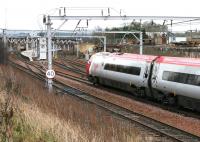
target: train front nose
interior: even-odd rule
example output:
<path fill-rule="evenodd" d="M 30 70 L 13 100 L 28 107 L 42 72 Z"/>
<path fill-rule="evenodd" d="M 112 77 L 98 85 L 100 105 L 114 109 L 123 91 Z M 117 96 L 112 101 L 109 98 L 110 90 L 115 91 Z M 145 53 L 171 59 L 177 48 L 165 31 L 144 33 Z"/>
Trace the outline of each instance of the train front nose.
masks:
<path fill-rule="evenodd" d="M 86 65 L 86 75 L 89 76 L 89 72 L 91 63 L 89 60 Z"/>

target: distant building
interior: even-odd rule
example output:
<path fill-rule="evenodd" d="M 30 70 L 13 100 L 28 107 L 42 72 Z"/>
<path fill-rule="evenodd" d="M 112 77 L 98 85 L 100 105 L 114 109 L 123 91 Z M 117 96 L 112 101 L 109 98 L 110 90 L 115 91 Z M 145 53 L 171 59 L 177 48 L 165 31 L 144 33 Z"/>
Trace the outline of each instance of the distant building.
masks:
<path fill-rule="evenodd" d="M 167 44 L 167 34 L 166 34 L 162 32 L 163 33 L 159 32 L 148 32 L 147 35 L 148 35 L 148 39 L 144 39 L 144 44 L 156 45 Z"/>

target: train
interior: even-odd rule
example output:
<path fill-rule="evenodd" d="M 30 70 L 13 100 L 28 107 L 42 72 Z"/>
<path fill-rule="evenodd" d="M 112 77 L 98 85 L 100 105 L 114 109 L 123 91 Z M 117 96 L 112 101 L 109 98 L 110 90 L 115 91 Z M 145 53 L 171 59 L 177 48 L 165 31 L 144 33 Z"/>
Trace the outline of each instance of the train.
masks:
<path fill-rule="evenodd" d="M 86 72 L 89 80 L 94 84 L 100 84 L 124 90 L 130 92 L 134 95 L 151 99 L 174 106 L 179 106 L 200 112 L 200 59 L 194 58 L 171 57 L 165 56 L 144 55 L 127 53 L 121 53 L 99 52 L 91 56 L 86 65 Z"/>

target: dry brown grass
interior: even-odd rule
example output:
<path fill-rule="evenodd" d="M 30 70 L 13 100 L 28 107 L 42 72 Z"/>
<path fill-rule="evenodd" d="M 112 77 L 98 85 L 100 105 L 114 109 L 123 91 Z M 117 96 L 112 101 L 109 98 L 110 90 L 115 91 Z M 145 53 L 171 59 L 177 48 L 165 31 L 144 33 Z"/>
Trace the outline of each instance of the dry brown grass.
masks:
<path fill-rule="evenodd" d="M 138 126 L 133 124 L 128 121 L 121 119 L 114 115 L 111 115 L 110 112 L 105 111 L 98 107 L 94 105 L 84 101 L 72 96 L 59 94 L 55 93 L 46 93 L 48 92 L 43 83 L 37 80 L 31 78 L 27 75 L 18 71 L 15 71 L 11 68 L 7 67 L 6 70 L 0 70 L 4 75 L 1 77 L 11 76 L 16 84 L 20 84 L 21 88 L 20 94 L 15 96 L 15 105 L 17 109 L 15 114 L 20 114 L 20 117 L 23 118 L 24 123 L 31 125 L 30 129 L 37 135 L 41 135 L 43 131 L 54 135 L 58 141 L 63 142 L 63 141 L 74 142 L 101 142 L 105 141 L 114 142 L 137 142 L 141 141 L 143 142 L 147 141 L 150 142 L 160 138 L 155 138 L 150 132 L 146 133 L 141 131 L 141 128 L 138 129 Z M 9 76 L 8 70 L 12 71 Z"/>

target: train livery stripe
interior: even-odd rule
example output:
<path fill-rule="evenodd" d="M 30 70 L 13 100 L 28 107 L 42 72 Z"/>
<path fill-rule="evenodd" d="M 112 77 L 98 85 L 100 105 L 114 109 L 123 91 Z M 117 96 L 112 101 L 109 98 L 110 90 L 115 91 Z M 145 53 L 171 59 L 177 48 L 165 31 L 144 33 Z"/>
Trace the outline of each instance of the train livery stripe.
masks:
<path fill-rule="evenodd" d="M 200 59 L 192 58 L 186 58 L 174 57 L 160 56 L 159 57 L 156 61 L 156 63 L 171 64 L 186 66 L 189 66 L 200 67 Z M 151 62 L 157 57 L 159 56 L 157 56 L 149 55 L 145 55 L 133 54 L 125 53 L 120 55 L 113 53 L 108 56 L 109 58 L 113 58 L 113 60 L 118 59 L 130 60 L 135 61 L 133 60 L 138 61 L 142 61 Z"/>
<path fill-rule="evenodd" d="M 200 67 L 200 61 L 199 59 L 191 58 L 183 58 L 169 57 L 159 57 L 161 58 L 157 58 L 159 59 L 155 61 L 158 63 L 171 64 L 180 65 L 187 66 L 191 66 Z"/>
<path fill-rule="evenodd" d="M 114 54 L 111 56 L 108 57 L 112 57 L 114 60 L 114 58 L 119 59 L 134 60 L 145 61 L 150 62 L 154 60 L 157 56 L 149 56 L 151 55 L 148 56 L 144 55 L 130 54 L 118 55 L 114 55 Z"/>

